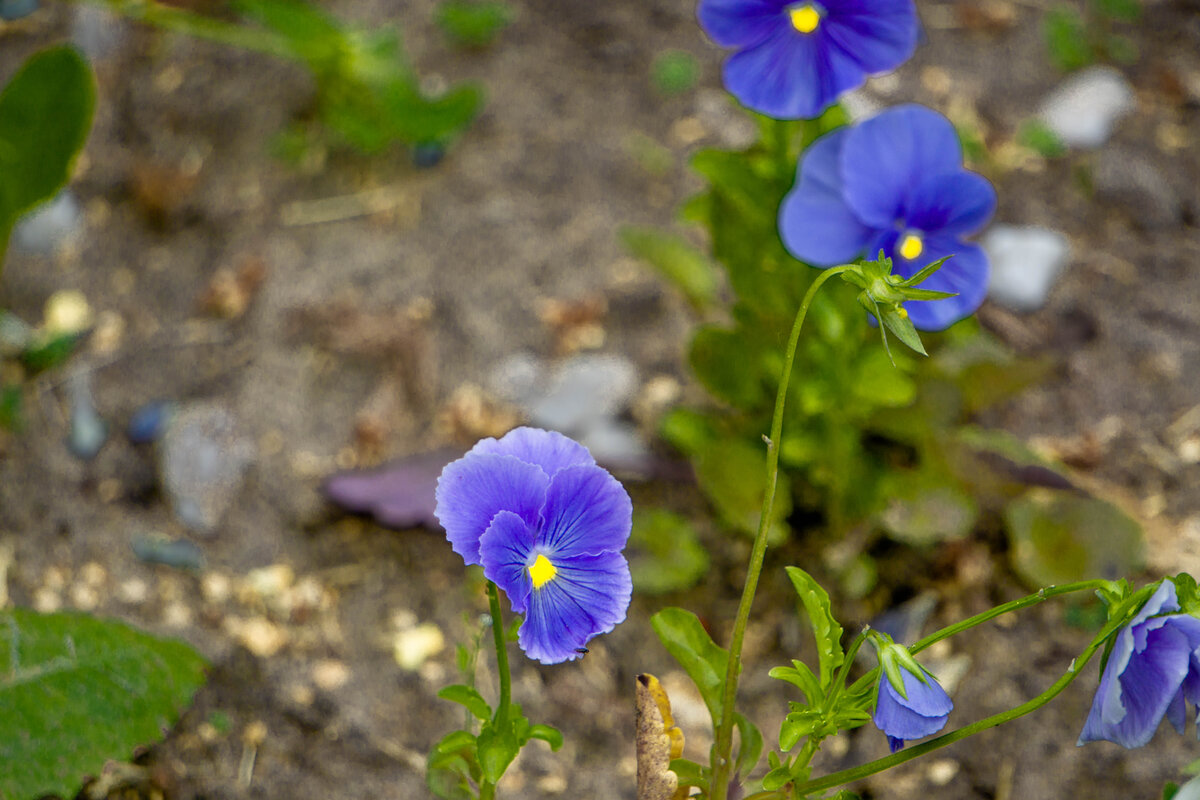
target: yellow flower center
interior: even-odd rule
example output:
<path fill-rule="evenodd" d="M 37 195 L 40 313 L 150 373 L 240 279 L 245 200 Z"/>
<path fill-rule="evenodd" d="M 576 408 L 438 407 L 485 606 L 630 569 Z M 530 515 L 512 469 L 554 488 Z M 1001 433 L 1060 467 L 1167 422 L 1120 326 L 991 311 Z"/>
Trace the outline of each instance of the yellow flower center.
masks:
<path fill-rule="evenodd" d="M 539 589 L 554 578 L 556 576 L 557 570 L 553 563 L 544 555 L 539 554 L 532 565 L 529 566 L 529 572 L 534 589 Z"/>
<path fill-rule="evenodd" d="M 799 7 L 790 9 L 789 14 L 791 23 L 798 32 L 806 34 L 813 32 L 819 25 L 821 17 L 818 11 L 810 5 L 804 5 Z"/>
<path fill-rule="evenodd" d="M 900 244 L 899 251 L 900 255 L 905 259 L 911 261 L 919 257 L 923 251 L 923 242 L 919 235 L 909 233 L 905 236 Z"/>

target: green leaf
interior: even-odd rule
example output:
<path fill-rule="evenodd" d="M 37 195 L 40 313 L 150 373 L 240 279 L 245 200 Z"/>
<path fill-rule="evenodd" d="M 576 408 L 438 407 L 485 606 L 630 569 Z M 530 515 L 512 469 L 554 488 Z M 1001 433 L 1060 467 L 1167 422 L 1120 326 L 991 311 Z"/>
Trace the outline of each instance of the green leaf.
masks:
<path fill-rule="evenodd" d="M 1141 3 L 1137 0 L 1094 0 L 1097 8 L 1101 13 L 1116 21 L 1132 22 L 1138 20 L 1141 14 Z"/>
<path fill-rule="evenodd" d="M 521 745 L 512 720 L 503 720 L 497 724 L 490 721 L 484 723 L 477 738 L 477 757 L 484 778 L 494 784 L 498 782 L 518 753 Z"/>
<path fill-rule="evenodd" d="M 1064 71 L 1070 71 L 1086 66 L 1095 60 L 1095 54 L 1089 41 L 1085 24 L 1077 11 L 1067 6 L 1061 5 L 1048 10 L 1043 25 L 1043 32 L 1051 59 L 1058 68 Z"/>
<path fill-rule="evenodd" d="M 29 58 L 0 94 L 0 264 L 13 225 L 21 214 L 55 195 L 68 179 L 76 157 L 86 141 L 95 106 L 95 82 L 88 64 L 73 48 L 63 46 L 44 50 Z"/>
<path fill-rule="evenodd" d="M 685 670 L 698 689 L 708 708 L 714 723 L 721 718 L 723 684 L 728 662 L 728 652 L 714 643 L 696 615 L 683 609 L 672 607 L 661 610 L 651 618 L 651 624 L 657 636 L 667 650 Z"/>
<path fill-rule="evenodd" d="M 765 377 L 764 372 L 745 338 L 740 332 L 713 325 L 707 325 L 698 329 L 693 337 L 689 353 L 689 360 L 693 373 L 709 392 L 719 399 L 737 408 L 747 410 L 761 406 L 766 398 Z"/>
<path fill-rule="evenodd" d="M 727 524 L 751 536 L 756 532 L 762 510 L 766 464 L 765 446 L 755 447 L 741 439 L 727 438 L 711 442 L 693 458 L 698 483 Z M 788 534 L 786 519 L 791 510 L 791 497 L 788 484 L 781 480 L 777 487 L 768 536 L 768 542 L 778 543 L 786 539 Z"/>
<path fill-rule="evenodd" d="M 744 779 L 756 766 L 763 748 L 763 738 L 760 731 L 750 720 L 740 713 L 735 713 L 734 722 L 739 732 L 740 744 L 737 759 L 737 769 Z"/>
<path fill-rule="evenodd" d="M 696 786 L 706 791 L 709 783 L 709 773 L 708 769 L 693 761 L 683 758 L 677 758 L 670 761 L 669 769 L 677 775 L 679 787 Z"/>
<path fill-rule="evenodd" d="M 798 660 L 793 660 L 793 667 L 773 667 L 769 672 L 770 677 L 786 681 L 800 688 L 804 694 L 808 705 L 817 705 L 823 698 L 824 693 L 818 679 L 812 672 L 808 665 Z"/>
<path fill-rule="evenodd" d="M 1004 514 L 1015 569 L 1022 578 L 1037 586 L 1053 585 L 1108 575 L 1122 575 L 1136 573 L 1145 562 L 1145 544 L 1139 524 L 1115 506 L 1097 498 L 1039 489 L 1009 504 Z"/>
<path fill-rule="evenodd" d="M 907 315 L 902 315 L 892 308 L 881 308 L 879 315 L 887 329 L 893 333 L 898 339 L 914 351 L 924 355 L 928 355 L 915 328 Z"/>
<path fill-rule="evenodd" d="M 675 285 L 696 309 L 708 308 L 714 301 L 718 286 L 718 273 L 706 254 L 682 238 L 657 229 L 648 227 L 624 226 L 618 233 L 624 247 L 634 256 L 646 262 L 666 279 Z"/>
<path fill-rule="evenodd" d="M 817 708 L 809 708 L 801 711 L 789 713 L 781 724 L 779 743 L 780 749 L 785 752 L 792 750 L 801 739 L 825 728 L 826 724 L 823 713 Z"/>
<path fill-rule="evenodd" d="M 449 800 L 470 800 L 475 797 L 470 782 L 480 777 L 476 759 L 476 737 L 468 731 L 460 730 L 446 735 L 431 751 L 428 757 L 426 767 L 426 785 L 435 796 Z"/>
<path fill-rule="evenodd" d="M 1042 121 L 1032 118 L 1022 122 L 1018 129 L 1016 136 L 1017 143 L 1035 152 L 1045 158 L 1058 158 L 1067 154 L 1067 148 L 1058 135 Z"/>
<path fill-rule="evenodd" d="M 445 687 L 438 692 L 438 697 L 464 706 L 473 715 L 482 721 L 490 719 L 492 712 L 491 708 L 478 691 L 471 687 L 461 684 L 456 684 Z"/>
<path fill-rule="evenodd" d="M 767 791 L 776 791 L 792 781 L 791 769 L 785 764 L 772 769 L 763 777 L 762 781 L 763 789 Z"/>
<path fill-rule="evenodd" d="M 695 529 L 687 519 L 663 509 L 644 510 L 639 508 L 634 514 L 632 531 L 627 552 L 635 589 L 642 594 L 659 594 L 691 588 L 707 573 L 709 566 L 708 551 L 698 539 Z"/>
<path fill-rule="evenodd" d="M 468 2 L 468 0 L 442 0 L 435 13 L 435 22 L 447 39 L 458 46 L 478 48 L 489 46 L 502 29 L 511 24 L 514 16 L 509 4 L 497 0 L 478 2 Z"/>
<path fill-rule="evenodd" d="M 528 732 L 528 739 L 537 739 L 548 743 L 552 751 L 558 751 L 563 745 L 563 737 L 561 732 L 554 727 L 542 724 L 532 725 Z"/>
<path fill-rule="evenodd" d="M 844 652 L 840 643 L 843 630 L 832 614 L 830 599 L 826 591 L 805 571 L 797 567 L 789 566 L 786 571 L 806 610 L 816 642 L 819 662 L 821 687 L 827 690 L 835 672 L 844 663 Z"/>
<path fill-rule="evenodd" d="M 135 748 L 159 740 L 205 680 L 206 661 L 183 642 L 155 638 L 119 622 L 100 620 L 74 613 L 40 614 L 20 608 L 0 613 L 0 733 L 0 798 L 31 798 L 50 793 L 73 798 L 87 774 L 99 774 L 108 759 L 130 759 Z"/>
<path fill-rule="evenodd" d="M 656 55 L 651 66 L 651 78 L 656 89 L 661 93 L 668 96 L 682 93 L 690 89 L 696 84 L 700 71 L 699 63 L 696 57 L 686 51 L 670 49 Z"/>

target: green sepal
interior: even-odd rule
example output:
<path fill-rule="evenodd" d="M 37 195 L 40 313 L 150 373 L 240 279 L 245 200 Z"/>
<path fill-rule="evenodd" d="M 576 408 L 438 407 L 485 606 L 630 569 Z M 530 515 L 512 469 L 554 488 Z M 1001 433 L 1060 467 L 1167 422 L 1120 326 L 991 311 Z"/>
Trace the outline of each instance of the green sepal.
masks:
<path fill-rule="evenodd" d="M 880 318 L 882 322 L 897 338 L 911 349 L 923 355 L 928 355 L 913 324 L 907 314 L 901 315 L 896 308 L 885 308 L 880 311 Z"/>
<path fill-rule="evenodd" d="M 476 689 L 459 683 L 442 688 L 437 694 L 438 697 L 464 706 L 472 715 L 481 720 L 489 720 L 493 714 L 490 706 Z"/>
<path fill-rule="evenodd" d="M 917 286 L 942 267 L 948 259 L 953 257 L 953 255 L 948 255 L 929 264 L 907 279 L 900 281 L 895 285 L 907 288 Z"/>
<path fill-rule="evenodd" d="M 958 293 L 940 291 L 916 288 L 907 288 L 903 290 L 907 300 L 920 300 L 922 301 L 947 299 L 958 295 Z"/>

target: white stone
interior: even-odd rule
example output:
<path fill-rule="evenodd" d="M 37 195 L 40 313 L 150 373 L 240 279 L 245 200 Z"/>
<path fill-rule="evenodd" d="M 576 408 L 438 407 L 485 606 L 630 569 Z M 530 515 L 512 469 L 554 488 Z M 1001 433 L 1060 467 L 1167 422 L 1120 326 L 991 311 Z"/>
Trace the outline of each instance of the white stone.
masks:
<path fill-rule="evenodd" d="M 989 284 L 989 297 L 1004 306 L 1019 312 L 1033 311 L 1043 306 L 1053 284 L 1069 260 L 1070 248 L 1066 237 L 1057 232 L 1037 227 L 994 225 L 980 241 L 991 262 L 991 274 Z"/>
<path fill-rule="evenodd" d="M 1096 66 L 1076 73 L 1061 84 L 1044 99 L 1039 114 L 1040 119 L 1068 146 L 1088 149 L 1100 147 L 1107 141 L 1117 120 L 1135 110 L 1134 90 L 1124 76 L 1116 69 L 1104 66 Z"/>
<path fill-rule="evenodd" d="M 79 236 L 82 229 L 82 212 L 79 203 L 69 190 L 63 190 L 56 197 L 34 208 L 19 219 L 13 229 L 13 242 L 19 249 L 40 254 L 50 254 Z"/>
<path fill-rule="evenodd" d="M 571 434 L 590 428 L 603 418 L 614 416 L 626 408 L 631 401 L 638 384 L 636 370 L 632 363 L 622 357 L 602 355 L 580 355 L 562 363 L 554 372 L 545 395 L 531 404 L 527 410 L 534 425 Z"/>

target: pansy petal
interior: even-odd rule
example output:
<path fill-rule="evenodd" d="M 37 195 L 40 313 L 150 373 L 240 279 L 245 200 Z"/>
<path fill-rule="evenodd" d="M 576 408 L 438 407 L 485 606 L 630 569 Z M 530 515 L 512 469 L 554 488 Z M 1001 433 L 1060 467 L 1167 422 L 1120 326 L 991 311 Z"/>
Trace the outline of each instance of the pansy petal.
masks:
<path fill-rule="evenodd" d="M 1143 746 L 1152 738 L 1187 674 L 1190 654 L 1185 636 L 1169 628 L 1160 628 L 1149 635 L 1145 651 L 1132 655 L 1122 671 L 1115 670 L 1111 656 L 1079 741 L 1080 745 L 1089 741 L 1106 740 L 1131 748 Z M 1125 711 L 1122 717 L 1114 719 L 1111 688 L 1114 681 L 1119 687 L 1119 705 Z"/>
<path fill-rule="evenodd" d="M 1166 717 L 1178 734 L 1183 734 L 1186 721 L 1186 706 L 1183 688 L 1180 687 L 1168 707 L 1166 713 Z"/>
<path fill-rule="evenodd" d="M 512 430 L 498 440 L 490 438 L 479 441 L 471 452 L 513 456 L 525 462 L 537 465 L 549 476 L 566 467 L 596 463 L 584 446 L 557 432 L 527 427 L 521 427 Z"/>
<path fill-rule="evenodd" d="M 555 557 L 566 559 L 583 555 L 594 555 L 623 548 L 631 531 L 632 503 L 620 483 L 600 467 L 578 466 L 559 471 L 550 482 L 543 511 L 544 522 L 538 542 L 539 547 Z"/>
<path fill-rule="evenodd" d="M 485 533 L 480 537 L 479 550 L 485 577 L 494 583 L 508 596 L 512 609 L 516 613 L 526 613 L 526 600 L 532 588 L 532 584 L 527 566 L 536 538 L 536 531 L 517 515 L 507 511 L 499 511 Z"/>
<path fill-rule="evenodd" d="M 574 558 L 556 563 L 556 575 L 529 595 L 527 616 L 520 629 L 518 643 L 528 656 L 545 664 L 557 663 L 578 658 L 581 650 L 592 637 L 609 631 L 624 619 L 631 598 L 632 584 L 627 562 L 620 553 L 605 553 L 599 556 Z"/>
<path fill-rule="evenodd" d="M 909 199 L 905 214 L 907 225 L 912 228 L 953 236 L 965 236 L 977 232 L 989 221 L 996 207 L 996 192 L 989 181 L 976 173 L 963 170 L 931 177 L 916 188 Z"/>
<path fill-rule="evenodd" d="M 697 17 L 702 28 L 715 43 L 723 47 L 747 47 L 761 42 L 775 30 L 788 24 L 786 14 L 787 0 L 701 0 L 697 10 Z"/>
<path fill-rule="evenodd" d="M 462 555 L 467 564 L 479 564 L 479 540 L 499 510 L 511 511 L 531 526 L 536 527 L 539 520 L 539 512 L 545 500 L 550 478 L 540 467 L 509 455 L 497 455 L 473 450 L 462 458 L 446 466 L 439 479 L 435 493 L 436 503 L 435 513 L 444 528 L 454 551 Z"/>
<path fill-rule="evenodd" d="M 815 118 L 825 111 L 837 98 L 838 94 L 864 82 L 865 74 L 852 60 L 843 57 L 831 58 L 830 50 L 823 34 L 803 35 L 786 26 L 781 26 L 756 45 L 739 51 L 726 60 L 723 69 L 725 87 L 744 105 L 760 113 L 779 119 Z"/>
<path fill-rule="evenodd" d="M 823 4 L 827 10 L 828 18 L 823 27 L 836 47 L 854 58 L 866 73 L 875 73 L 894 69 L 913 55 L 916 46 L 919 30 L 919 23 L 912 0 L 827 0 Z"/>
<path fill-rule="evenodd" d="M 954 128 L 945 117 L 925 107 L 914 105 L 903 105 L 883 112 L 854 126 L 849 132 L 841 154 L 841 168 L 847 204 L 864 223 L 878 229 L 890 228 L 902 220 L 914 188 L 933 176 L 962 171 L 961 148 Z"/>
<path fill-rule="evenodd" d="M 778 226 L 782 241 L 791 254 L 798 259 L 817 266 L 831 266 L 851 260 L 860 254 L 874 233 L 856 218 L 842 199 L 838 155 L 847 130 L 841 129 L 817 140 L 806 152 L 799 168 L 796 186 L 786 195 L 780 207 Z"/>
<path fill-rule="evenodd" d="M 901 697 L 885 675 L 881 679 L 876 710 L 873 718 L 877 727 L 890 736 L 904 740 L 918 739 L 943 729 L 953 705 L 946 693 L 931 676 L 924 683 L 905 669 L 901 670 L 908 698 Z"/>
<path fill-rule="evenodd" d="M 923 282 L 919 288 L 957 293 L 955 297 L 937 300 L 904 302 L 904 307 L 908 312 L 913 325 L 920 330 L 929 331 L 942 330 L 975 312 L 982 303 L 987 293 L 989 266 L 987 256 L 981 247 L 973 243 L 961 242 L 949 237 L 926 237 L 924 249 L 920 258 L 914 261 L 907 261 L 890 250 L 886 253 L 894 259 L 894 271 L 908 278 L 926 265 L 948 255 L 954 255 L 941 268 Z"/>

